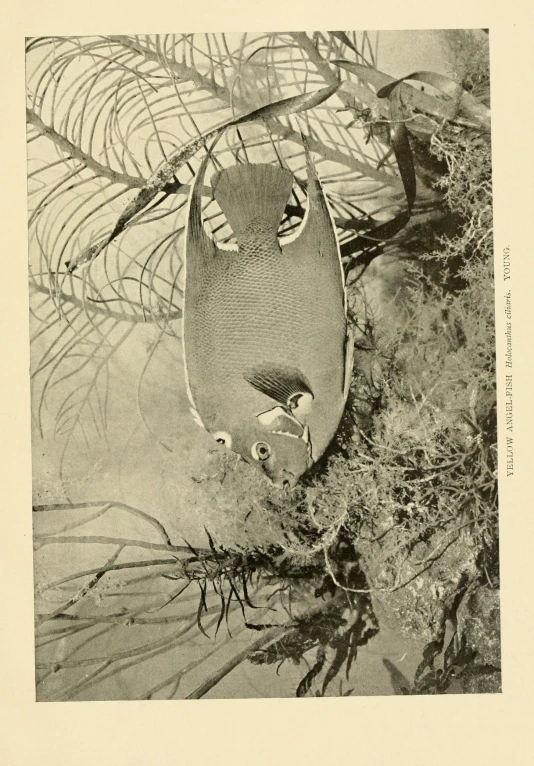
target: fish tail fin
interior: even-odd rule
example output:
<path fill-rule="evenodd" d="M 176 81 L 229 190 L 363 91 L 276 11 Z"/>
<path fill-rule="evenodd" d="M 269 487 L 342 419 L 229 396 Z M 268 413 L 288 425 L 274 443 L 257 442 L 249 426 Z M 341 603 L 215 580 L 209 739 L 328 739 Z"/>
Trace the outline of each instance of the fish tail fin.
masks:
<path fill-rule="evenodd" d="M 252 223 L 276 234 L 291 192 L 293 181 L 292 173 L 286 169 L 265 164 L 242 164 L 221 170 L 212 177 L 212 184 L 215 199 L 221 208 L 238 241 L 240 234 L 250 229 Z"/>

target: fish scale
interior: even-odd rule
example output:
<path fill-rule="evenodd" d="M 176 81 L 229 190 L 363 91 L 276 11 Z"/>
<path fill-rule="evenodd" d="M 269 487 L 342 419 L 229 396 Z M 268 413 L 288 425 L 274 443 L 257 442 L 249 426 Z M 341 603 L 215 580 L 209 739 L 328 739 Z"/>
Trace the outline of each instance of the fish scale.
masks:
<path fill-rule="evenodd" d="M 310 411 L 299 417 L 298 423 L 311 434 L 313 460 L 318 459 L 335 433 L 345 403 L 346 327 L 344 284 L 335 231 L 320 184 L 308 158 L 309 192 L 308 211 L 298 237 L 280 247 L 277 230 L 294 181 L 289 171 L 267 165 L 242 165 L 220 171 L 212 180 L 214 195 L 236 237 L 237 251 L 220 250 L 203 229 L 200 194 L 208 158 L 204 159 L 191 192 L 185 252 L 184 351 L 189 392 L 204 427 L 212 433 L 226 432 L 232 437 L 232 447 L 251 463 L 253 441 L 277 442 L 277 454 L 261 466 L 272 479 L 303 473 L 301 456 L 293 460 L 292 453 L 301 451 L 300 440 L 290 439 L 280 442 L 280 421 L 293 430 L 294 424 L 284 419 L 283 411 L 289 412 L 288 403 L 276 398 L 278 370 L 285 385 L 302 394 L 309 384 L 313 397 Z M 271 433 L 258 419 L 258 415 L 269 410 L 282 413 Z M 269 385 L 248 382 L 247 374 L 267 365 Z M 276 391 L 271 389 L 273 379 Z"/>
<path fill-rule="evenodd" d="M 217 368 L 224 377 L 239 379 L 245 366 L 251 366 L 266 359 L 299 365 L 311 362 L 318 366 L 311 376 L 316 377 L 324 367 L 330 373 L 340 366 L 340 348 L 332 348 L 328 316 L 318 316 L 317 310 L 322 304 L 314 305 L 313 294 L 294 294 L 292 284 L 302 276 L 293 263 L 284 264 L 283 268 L 272 258 L 248 263 L 246 268 L 236 268 L 234 273 L 228 271 L 228 283 L 218 285 L 222 288 L 216 291 L 208 284 L 203 313 L 199 316 L 195 334 L 197 347 L 204 345 L 204 358 L 217 359 Z M 280 345 L 279 337 L 273 335 L 271 321 L 276 313 L 277 331 L 284 339 L 284 345 Z M 214 391 L 206 390 L 204 396 L 223 397 L 224 393 L 218 385 Z M 308 343 L 303 345 L 303 336 Z M 258 290 L 258 285 L 266 286 Z"/>

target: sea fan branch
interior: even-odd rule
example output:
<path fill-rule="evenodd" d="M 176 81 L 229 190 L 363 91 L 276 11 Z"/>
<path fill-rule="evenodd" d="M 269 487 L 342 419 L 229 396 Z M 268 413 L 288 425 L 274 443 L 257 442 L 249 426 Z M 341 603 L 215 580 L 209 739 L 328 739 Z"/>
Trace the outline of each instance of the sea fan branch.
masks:
<path fill-rule="evenodd" d="M 82 150 L 52 128 L 45 125 L 39 116 L 33 111 L 27 108 L 26 113 L 27 120 L 32 126 L 38 130 L 41 135 L 51 140 L 64 152 L 71 158 L 81 161 L 87 169 L 91 170 L 97 176 L 108 178 L 114 183 L 124 184 L 130 188 L 141 188 L 145 182 L 145 179 L 112 170 L 110 167 L 103 165 Z"/>

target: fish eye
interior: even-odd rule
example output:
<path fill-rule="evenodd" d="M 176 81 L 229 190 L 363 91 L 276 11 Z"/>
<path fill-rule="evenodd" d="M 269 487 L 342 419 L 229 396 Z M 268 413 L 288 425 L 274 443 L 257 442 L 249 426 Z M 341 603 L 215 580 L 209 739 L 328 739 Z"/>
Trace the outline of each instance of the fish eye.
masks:
<path fill-rule="evenodd" d="M 256 460 L 262 461 L 266 461 L 270 456 L 271 452 L 271 448 L 267 443 L 263 442 L 257 442 L 252 446 L 251 451 L 252 457 Z"/>
<path fill-rule="evenodd" d="M 232 438 L 230 434 L 226 432 L 222 431 L 218 431 L 213 433 L 213 437 L 217 443 L 225 446 L 231 450 L 232 444 Z"/>

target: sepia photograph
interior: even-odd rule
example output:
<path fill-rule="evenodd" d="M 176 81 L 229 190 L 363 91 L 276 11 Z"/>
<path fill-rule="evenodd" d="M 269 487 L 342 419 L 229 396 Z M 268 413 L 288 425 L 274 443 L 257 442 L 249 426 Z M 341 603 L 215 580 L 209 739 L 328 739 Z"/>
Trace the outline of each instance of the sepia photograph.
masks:
<path fill-rule="evenodd" d="M 501 660 L 498 469 L 513 472 L 513 450 L 498 450 L 489 29 L 458 29 L 156 34 L 30 37 L 25 40 L 35 649 L 35 697 L 38 702 L 497 694 L 502 691 Z M 511 337 L 504 341 L 503 367 L 512 364 Z"/>

